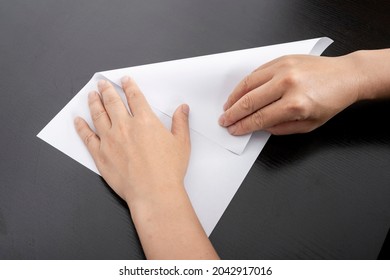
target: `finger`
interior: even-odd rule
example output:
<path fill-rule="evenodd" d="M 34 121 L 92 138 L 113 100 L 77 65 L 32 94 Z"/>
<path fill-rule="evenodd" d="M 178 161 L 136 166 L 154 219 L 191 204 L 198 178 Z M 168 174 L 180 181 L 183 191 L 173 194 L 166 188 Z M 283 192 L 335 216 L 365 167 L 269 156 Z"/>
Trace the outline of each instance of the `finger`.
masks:
<path fill-rule="evenodd" d="M 235 104 L 239 99 L 247 93 L 271 80 L 274 74 L 272 66 L 262 70 L 253 72 L 244 78 L 235 88 L 228 98 L 226 102 L 223 107 L 225 111 Z"/>
<path fill-rule="evenodd" d="M 271 81 L 251 91 L 245 95 L 240 98 L 233 106 L 223 113 L 219 120 L 219 124 L 226 127 L 231 125 L 244 118 L 248 116 L 262 108 L 276 101 L 281 98 L 282 94 L 282 90 L 279 88 Z"/>
<path fill-rule="evenodd" d="M 117 122 L 122 119 L 129 116 L 129 114 L 123 102 L 119 95 L 116 91 L 113 86 L 110 82 L 103 80 L 99 80 L 98 85 L 99 91 L 102 97 L 104 107 L 106 110 L 111 121 L 111 123 Z"/>
<path fill-rule="evenodd" d="M 111 122 L 105 109 L 102 103 L 102 101 L 99 95 L 96 91 L 93 91 L 89 93 L 88 103 L 89 103 L 90 114 L 97 131 L 100 136 L 106 130 L 111 127 Z"/>
<path fill-rule="evenodd" d="M 291 67 L 300 61 L 300 55 L 285 55 L 272 60 L 262 65 L 257 68 L 248 76 L 243 80 L 240 83 L 229 97 L 227 102 L 225 103 L 224 108 L 225 111 L 233 105 L 238 100 L 247 93 L 243 89 L 247 86 L 250 90 L 251 82 L 251 76 L 257 77 L 262 76 L 265 80 L 263 83 L 267 82 L 267 78 L 269 80 L 273 77 L 275 73 L 279 72 L 281 68 Z M 260 84 L 262 82 L 259 80 Z M 253 86 L 256 87 L 256 85 Z"/>
<path fill-rule="evenodd" d="M 283 135 L 299 133 L 306 133 L 311 131 L 318 127 L 318 125 L 312 120 L 306 120 L 302 121 L 291 121 L 276 125 L 265 130 L 275 135 Z"/>
<path fill-rule="evenodd" d="M 152 113 L 153 112 L 145 97 L 134 80 L 127 76 L 126 76 L 121 79 L 122 84 L 122 87 L 125 93 L 128 104 L 133 116 Z"/>
<path fill-rule="evenodd" d="M 233 135 L 243 135 L 254 131 L 267 129 L 268 128 L 294 119 L 292 113 L 288 110 L 283 110 L 284 106 L 284 103 L 281 99 L 259 110 L 230 126 L 228 128 L 229 133 Z"/>
<path fill-rule="evenodd" d="M 189 114 L 189 107 L 187 104 L 183 104 L 177 108 L 173 115 L 171 131 L 173 135 L 180 138 L 181 140 L 189 145 L 190 141 L 189 122 L 188 118 Z"/>
<path fill-rule="evenodd" d="M 77 132 L 83 142 L 94 159 L 97 157 L 100 145 L 100 140 L 99 138 L 89 126 L 84 119 L 78 117 L 74 120 L 74 124 Z"/>

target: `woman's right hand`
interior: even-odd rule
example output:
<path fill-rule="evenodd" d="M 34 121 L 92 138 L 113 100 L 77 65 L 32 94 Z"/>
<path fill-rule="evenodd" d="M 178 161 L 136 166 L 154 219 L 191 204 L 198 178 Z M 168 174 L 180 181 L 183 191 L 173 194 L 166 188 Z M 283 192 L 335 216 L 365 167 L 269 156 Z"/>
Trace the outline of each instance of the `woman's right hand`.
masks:
<path fill-rule="evenodd" d="M 220 125 L 226 127 L 231 134 L 240 135 L 259 130 L 265 130 L 275 134 L 287 134 L 308 132 L 320 126 L 342 110 L 358 100 L 375 97 L 379 94 L 383 94 L 385 88 L 389 89 L 390 80 L 387 76 L 383 78 L 384 71 L 388 71 L 390 63 L 389 50 L 380 51 L 362 51 L 339 57 L 321 57 L 306 55 L 293 55 L 281 57 L 263 65 L 243 79 L 232 92 L 224 106 L 225 111 L 219 119 Z"/>

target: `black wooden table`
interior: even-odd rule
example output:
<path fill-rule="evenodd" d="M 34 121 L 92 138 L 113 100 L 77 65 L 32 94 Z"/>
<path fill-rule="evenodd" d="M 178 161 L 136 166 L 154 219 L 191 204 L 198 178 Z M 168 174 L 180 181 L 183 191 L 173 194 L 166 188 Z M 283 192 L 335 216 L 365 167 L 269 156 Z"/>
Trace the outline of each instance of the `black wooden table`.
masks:
<path fill-rule="evenodd" d="M 390 6 L 388 1 L 249 0 L 243 1 L 138 0 L 134 1 L 55 1 L 41 0 L 31 1 L 1 0 L 0 8 L 0 259 L 141 259 L 144 255 L 125 204 L 114 194 L 101 178 L 35 136 L 97 71 L 261 46 L 324 36 L 328 36 L 336 41 L 323 54 L 330 56 L 342 55 L 360 49 L 390 48 Z M 272 136 L 210 237 L 221 257 L 227 259 L 376 259 L 384 243 L 390 224 L 390 101 L 360 103 L 349 108 L 315 131 L 304 135 Z M 386 256 L 385 245 L 380 256 Z"/>

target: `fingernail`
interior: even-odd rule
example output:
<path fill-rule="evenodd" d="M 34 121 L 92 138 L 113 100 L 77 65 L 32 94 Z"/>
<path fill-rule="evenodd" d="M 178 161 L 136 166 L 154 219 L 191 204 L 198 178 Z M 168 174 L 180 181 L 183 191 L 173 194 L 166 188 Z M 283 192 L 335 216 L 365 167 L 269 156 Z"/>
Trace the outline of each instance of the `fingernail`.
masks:
<path fill-rule="evenodd" d="M 187 115 L 189 115 L 190 108 L 189 107 L 187 104 L 183 104 L 181 108 L 183 113 Z"/>
<path fill-rule="evenodd" d="M 121 82 L 123 84 L 127 84 L 130 80 L 131 79 L 127 76 L 123 76 L 125 77 L 122 77 Z"/>
<path fill-rule="evenodd" d="M 99 91 L 102 91 L 106 85 L 108 83 L 104 80 L 99 80 L 98 83 L 98 87 Z"/>
<path fill-rule="evenodd" d="M 218 123 L 220 124 L 218 125 L 224 126 L 225 124 L 225 117 L 223 113 L 219 118 Z"/>
<path fill-rule="evenodd" d="M 237 129 L 237 125 L 235 124 L 228 127 L 228 132 L 233 135 L 234 135 Z"/>

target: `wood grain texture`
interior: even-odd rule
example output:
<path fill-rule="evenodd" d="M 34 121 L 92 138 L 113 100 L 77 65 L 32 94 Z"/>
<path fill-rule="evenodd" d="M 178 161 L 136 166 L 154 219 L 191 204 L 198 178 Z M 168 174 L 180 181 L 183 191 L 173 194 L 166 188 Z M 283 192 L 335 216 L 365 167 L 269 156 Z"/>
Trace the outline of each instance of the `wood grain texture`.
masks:
<path fill-rule="evenodd" d="M 34 1 L 3 0 L 0 4 L 0 128 L 0 259 L 143 259 L 144 255 L 126 207 L 101 178 L 34 136 L 74 96 L 96 71 L 286 42 L 324 36 L 330 37 L 336 41 L 326 50 L 325 55 L 336 56 L 360 49 L 390 48 L 390 5 L 388 1 L 321 1 L 317 0 L 267 1 L 249 0 L 245 1 L 135 0 L 80 2 L 38 0 Z M 210 238 L 223 259 L 376 259 L 390 226 L 390 132 L 388 128 L 390 101 L 359 103 L 344 111 L 318 130 L 308 134 L 278 137 L 272 136 Z"/>

